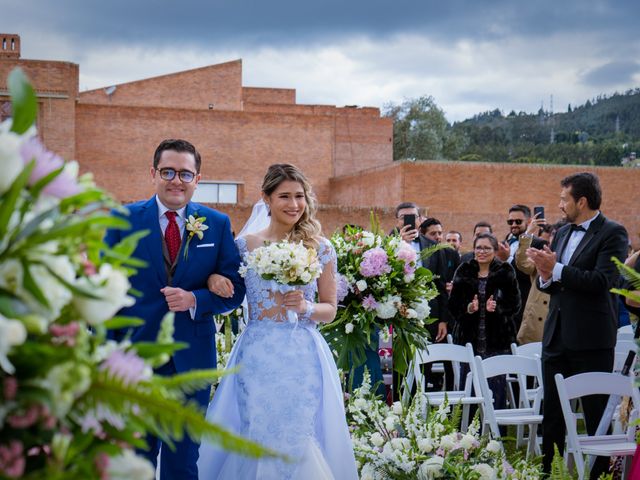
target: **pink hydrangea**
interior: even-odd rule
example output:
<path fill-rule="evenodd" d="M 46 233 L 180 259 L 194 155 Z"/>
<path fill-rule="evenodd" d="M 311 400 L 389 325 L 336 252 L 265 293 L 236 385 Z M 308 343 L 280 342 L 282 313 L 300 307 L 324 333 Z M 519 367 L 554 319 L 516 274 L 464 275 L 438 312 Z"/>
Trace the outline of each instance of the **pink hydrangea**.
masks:
<path fill-rule="evenodd" d="M 131 351 L 114 350 L 103 363 L 100 368 L 102 371 L 106 371 L 113 377 L 121 379 L 125 385 L 135 384 L 143 380 L 150 378 L 151 374 L 150 368 L 146 365 L 143 359 L 138 356 L 135 352 Z"/>
<path fill-rule="evenodd" d="M 363 255 L 363 259 L 360 265 L 360 273 L 365 277 L 374 277 L 391 272 L 391 267 L 388 262 L 388 256 L 384 249 L 376 247 L 366 251 Z"/>
<path fill-rule="evenodd" d="M 54 171 L 64 166 L 64 160 L 54 153 L 47 150 L 37 137 L 32 137 L 23 144 L 21 148 L 21 155 L 25 164 L 27 164 L 35 159 L 35 165 L 33 170 L 29 179 L 29 185 L 33 185 L 39 180 Z M 63 171 L 51 182 L 42 191 L 51 196 L 59 198 L 65 198 L 80 192 L 80 189 L 75 178 Z"/>
<path fill-rule="evenodd" d="M 12 440 L 9 445 L 0 445 L 0 475 L 10 478 L 20 478 L 24 473 L 26 462 L 23 453 L 23 443 L 17 440 Z"/>
<path fill-rule="evenodd" d="M 417 253 L 409 244 L 402 243 L 397 254 L 397 258 L 404 261 L 405 263 L 403 271 L 405 275 L 409 275 L 414 273 L 416 268 L 416 263 L 418 259 Z"/>
<path fill-rule="evenodd" d="M 344 275 L 338 273 L 337 280 L 337 286 L 336 284 L 337 292 L 337 301 L 342 302 L 347 296 L 349 292 L 349 285 L 347 280 Z"/>
<path fill-rule="evenodd" d="M 368 311 L 372 311 L 376 309 L 378 306 L 378 304 L 373 296 L 373 295 L 370 294 L 363 298 L 362 303 L 363 308 Z"/>

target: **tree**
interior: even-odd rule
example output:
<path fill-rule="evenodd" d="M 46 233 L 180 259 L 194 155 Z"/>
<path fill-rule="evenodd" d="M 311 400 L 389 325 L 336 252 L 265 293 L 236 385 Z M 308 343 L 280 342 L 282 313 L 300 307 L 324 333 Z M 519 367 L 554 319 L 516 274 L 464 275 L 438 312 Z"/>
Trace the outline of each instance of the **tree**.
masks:
<path fill-rule="evenodd" d="M 410 159 L 435 160 L 445 158 L 456 158 L 466 148 L 467 142 L 466 137 L 463 133 L 453 132 L 442 111 L 431 96 L 424 96 L 414 99 L 408 99 L 399 105 L 391 103 L 385 106 L 385 116 L 394 119 L 394 160 L 410 158 Z"/>

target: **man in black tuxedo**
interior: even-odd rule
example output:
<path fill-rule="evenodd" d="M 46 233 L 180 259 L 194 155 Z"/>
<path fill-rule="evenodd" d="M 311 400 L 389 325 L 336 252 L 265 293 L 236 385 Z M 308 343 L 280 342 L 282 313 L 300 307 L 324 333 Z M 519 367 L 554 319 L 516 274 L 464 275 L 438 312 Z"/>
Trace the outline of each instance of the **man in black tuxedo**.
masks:
<path fill-rule="evenodd" d="M 516 264 L 515 257 L 518 248 L 520 236 L 524 234 L 532 221 L 531 212 L 529 206 L 518 204 L 513 206 L 509 209 L 507 223 L 511 232 L 507 236 L 504 242 L 500 243 L 497 255 L 500 260 L 510 263 L 516 274 L 521 300 L 521 308 L 513 318 L 515 325 L 515 331 L 518 332 L 521 324 L 525 306 L 527 302 L 531 286 L 531 279 L 529 274 L 520 270 Z M 530 247 L 539 249 L 548 243 L 540 238 L 533 236 Z"/>
<path fill-rule="evenodd" d="M 540 276 L 538 288 L 550 294 L 549 313 L 544 327 L 542 357 L 544 389 L 543 449 L 543 469 L 549 473 L 555 444 L 562 455 L 564 449 L 565 427 L 554 378 L 557 372 L 566 377 L 589 371 L 612 371 L 617 331 L 617 299 L 609 291 L 619 277 L 611 256 L 623 260 L 626 256 L 628 237 L 624 227 L 606 218 L 599 210 L 602 198 L 598 177 L 591 173 L 584 172 L 568 176 L 561 181 L 560 207 L 569 223 L 557 231 L 550 249 L 546 246 L 541 250 L 530 248 L 526 253 L 535 264 Z M 606 395 L 582 399 L 588 434 L 594 434 L 607 402 Z M 608 468 L 608 458 L 598 457 L 590 476 L 595 479 Z"/>

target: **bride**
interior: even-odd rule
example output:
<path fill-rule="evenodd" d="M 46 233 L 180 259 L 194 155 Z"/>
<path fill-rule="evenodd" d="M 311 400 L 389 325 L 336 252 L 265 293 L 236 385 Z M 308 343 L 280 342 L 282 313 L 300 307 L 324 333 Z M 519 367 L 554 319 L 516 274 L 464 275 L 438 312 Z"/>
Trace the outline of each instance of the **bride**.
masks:
<path fill-rule="evenodd" d="M 236 342 L 229 359 L 228 368 L 239 366 L 238 372 L 223 378 L 207 410 L 207 419 L 287 456 L 290 461 L 270 458 L 253 459 L 229 453 L 211 444 L 203 443 L 200 448 L 199 475 L 200 480 L 231 479 L 292 479 L 296 480 L 357 479 L 356 465 L 345 416 L 342 392 L 334 360 L 326 342 L 317 330 L 317 324 L 333 322 L 336 312 L 336 255 L 332 246 L 321 234 L 320 223 L 315 219 L 316 206 L 309 182 L 300 170 L 290 164 L 276 164 L 269 167 L 262 184 L 262 196 L 269 212 L 269 223 L 262 230 L 239 237 L 235 242 L 242 256 L 267 243 L 285 240 L 303 243 L 306 248 L 315 248 L 324 270 L 317 281 L 285 294 L 271 291 L 268 282 L 250 269 L 245 278 L 250 317 L 247 326 Z M 217 295 L 228 296 L 233 293 L 233 285 L 224 277 L 215 275 L 210 278 L 209 287 Z M 287 320 L 287 309 L 296 312 L 299 320 L 292 323 Z"/>

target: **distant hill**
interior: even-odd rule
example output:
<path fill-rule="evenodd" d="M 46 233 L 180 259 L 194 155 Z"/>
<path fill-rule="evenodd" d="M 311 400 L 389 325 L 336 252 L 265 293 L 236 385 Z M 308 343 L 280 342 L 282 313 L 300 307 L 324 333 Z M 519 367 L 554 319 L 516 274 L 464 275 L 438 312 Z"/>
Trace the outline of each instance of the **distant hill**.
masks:
<path fill-rule="evenodd" d="M 464 140 L 464 147 L 459 151 L 460 160 L 481 161 L 607 165 L 620 165 L 623 158 L 631 156 L 632 152 L 640 152 L 640 87 L 621 94 L 617 93 L 610 96 L 601 95 L 578 106 L 568 106 L 565 113 L 552 113 L 541 110 L 535 114 L 510 112 L 506 115 L 498 109 L 480 114 L 451 126 L 452 134 Z"/>

